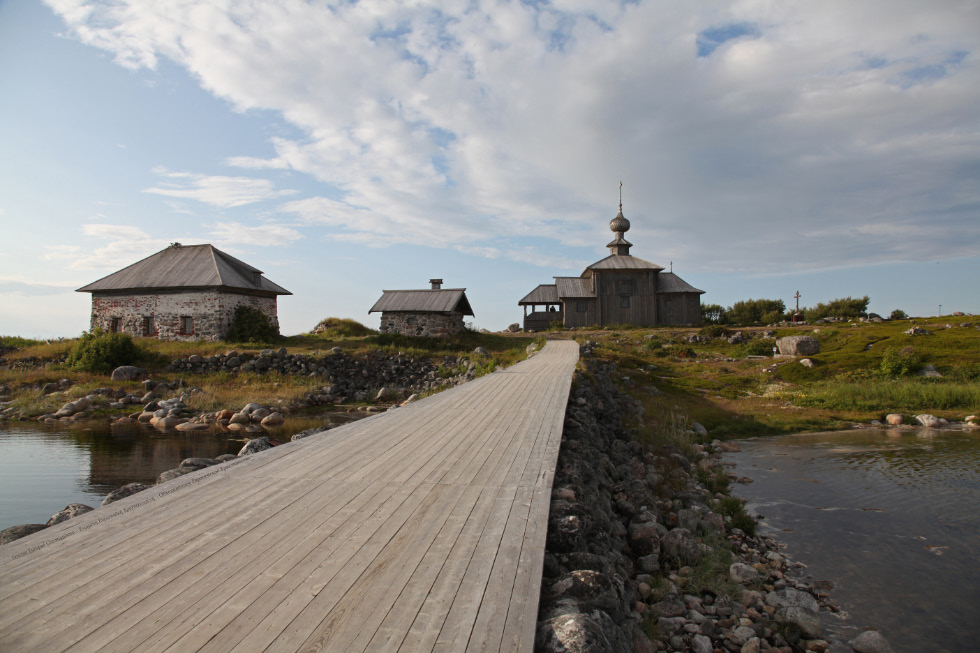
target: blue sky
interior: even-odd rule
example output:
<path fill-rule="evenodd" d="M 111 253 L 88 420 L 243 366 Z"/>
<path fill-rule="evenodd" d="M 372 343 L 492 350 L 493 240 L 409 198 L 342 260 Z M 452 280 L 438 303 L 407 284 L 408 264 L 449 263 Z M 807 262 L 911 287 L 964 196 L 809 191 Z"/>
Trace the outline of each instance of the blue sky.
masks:
<path fill-rule="evenodd" d="M 390 2 L 172 2 L 166 3 L 2 0 L 0 15 L 0 335 L 75 336 L 88 327 L 89 296 L 73 290 L 173 243 L 211 243 L 253 265 L 295 294 L 280 300 L 281 327 L 286 334 L 310 330 L 323 316 L 351 317 L 376 327 L 367 311 L 383 289 L 426 287 L 431 276 L 467 289 L 478 326 L 498 330 L 522 317 L 517 299 L 556 275 L 574 275 L 604 255 L 621 179 L 634 254 L 673 269 L 717 305 L 759 297 L 791 299 L 798 289 L 805 306 L 843 296 L 870 296 L 872 311 L 930 315 L 955 311 L 980 313 L 980 5 L 974 2 L 881 1 L 801 3 L 743 2 Z"/>

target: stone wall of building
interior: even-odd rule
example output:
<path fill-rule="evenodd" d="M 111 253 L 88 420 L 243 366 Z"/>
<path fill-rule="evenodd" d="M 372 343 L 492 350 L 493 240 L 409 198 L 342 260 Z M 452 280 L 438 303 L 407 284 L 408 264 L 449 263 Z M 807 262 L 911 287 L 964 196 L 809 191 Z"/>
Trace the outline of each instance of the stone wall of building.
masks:
<path fill-rule="evenodd" d="M 465 326 L 462 313 L 458 312 L 445 313 L 425 312 L 382 312 L 380 329 L 380 333 L 390 333 L 414 336 L 448 337 L 464 330 Z"/>
<path fill-rule="evenodd" d="M 217 340 L 222 338 L 230 328 L 237 306 L 246 305 L 261 311 L 278 330 L 277 297 L 260 297 L 212 291 L 127 295 L 93 294 L 90 327 L 127 333 L 137 337 L 153 337 L 172 340 Z M 190 318 L 189 330 L 185 320 L 181 318 Z"/>

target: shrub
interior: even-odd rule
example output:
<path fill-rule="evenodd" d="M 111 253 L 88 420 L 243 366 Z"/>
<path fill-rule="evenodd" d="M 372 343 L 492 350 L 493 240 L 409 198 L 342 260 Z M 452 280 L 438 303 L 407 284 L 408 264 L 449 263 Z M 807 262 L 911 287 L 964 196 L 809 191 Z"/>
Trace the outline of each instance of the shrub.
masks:
<path fill-rule="evenodd" d="M 262 312 L 257 309 L 245 305 L 241 305 L 236 308 L 231 327 L 225 339 L 232 342 L 271 342 L 279 338 L 279 331 Z"/>
<path fill-rule="evenodd" d="M 753 339 L 738 346 L 733 353 L 736 357 L 745 357 L 750 355 L 763 356 L 768 356 L 772 355 L 775 344 L 775 340 L 770 338 L 759 338 Z"/>
<path fill-rule="evenodd" d="M 128 334 L 120 333 L 107 333 L 97 328 L 89 332 L 85 332 L 69 353 L 66 363 L 70 368 L 95 373 L 107 374 L 112 372 L 116 367 L 135 364 L 144 358 L 145 352 L 138 346 Z"/>
<path fill-rule="evenodd" d="M 702 323 L 723 324 L 727 322 L 727 318 L 725 308 L 717 304 L 706 304 L 701 306 L 701 311 Z"/>
<path fill-rule="evenodd" d="M 778 315 L 777 319 L 771 321 L 779 321 L 785 311 L 785 303 L 781 300 L 759 299 L 752 299 L 744 301 L 736 302 L 733 306 L 728 308 L 726 312 L 728 323 L 742 325 L 749 325 L 764 321 L 764 316 Z"/>
<path fill-rule="evenodd" d="M 851 297 L 834 299 L 826 304 L 822 303 L 818 303 L 815 307 L 804 309 L 805 320 L 809 322 L 828 317 L 832 317 L 845 318 L 849 317 L 854 318 L 866 315 L 868 305 L 870 300 L 868 296 L 857 299 Z"/>
<path fill-rule="evenodd" d="M 921 361 L 917 353 L 909 347 L 899 350 L 891 349 L 886 351 L 880 364 L 880 370 L 886 377 L 898 377 L 909 376 L 921 368 Z"/>
<path fill-rule="evenodd" d="M 330 337 L 359 337 L 377 334 L 377 332 L 358 322 L 352 319 L 344 318 L 329 317 L 321 321 L 314 330 L 315 333 L 321 333 Z M 470 323 L 467 327 L 468 330 L 473 330 Z"/>
<path fill-rule="evenodd" d="M 901 320 L 907 318 L 907 314 L 903 311 L 899 309 L 894 309 L 889 316 L 889 320 Z"/>
<path fill-rule="evenodd" d="M 720 324 L 711 324 L 701 328 L 698 333 L 703 336 L 713 338 L 726 337 L 729 333 L 728 329 Z"/>

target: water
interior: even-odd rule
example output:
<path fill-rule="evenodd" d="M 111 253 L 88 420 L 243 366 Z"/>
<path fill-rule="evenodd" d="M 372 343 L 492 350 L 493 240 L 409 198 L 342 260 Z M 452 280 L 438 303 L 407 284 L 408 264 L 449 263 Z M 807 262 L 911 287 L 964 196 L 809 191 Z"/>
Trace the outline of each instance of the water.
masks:
<path fill-rule="evenodd" d="M 880 629 L 896 651 L 980 651 L 976 632 L 980 612 L 980 432 L 864 429 L 852 431 L 741 440 L 741 453 L 726 454 L 727 461 L 736 463 L 736 474 L 754 479 L 750 485 L 734 484 L 735 493 L 747 500 L 750 513 L 763 515 L 762 531 L 785 544 L 785 551 L 793 560 L 805 563 L 811 579 L 833 581 L 832 598 L 839 602 L 847 617 L 827 623 L 831 630 L 850 640 L 865 626 Z"/>
<path fill-rule="evenodd" d="M 177 467 L 183 459 L 191 457 L 213 457 L 226 453 L 237 453 L 248 438 L 227 433 L 195 432 L 184 434 L 175 431 L 164 433 L 144 425 L 110 427 L 106 421 L 94 420 L 71 426 L 60 424 L 49 425 L 32 422 L 16 422 L 0 423 L 0 530 L 17 524 L 43 523 L 70 503 L 80 502 L 97 508 L 109 492 L 130 482 L 154 483 L 161 472 Z M 326 413 L 312 417 L 291 418 L 273 437 L 286 441 L 294 432 L 322 425 L 349 421 L 365 414 Z"/>

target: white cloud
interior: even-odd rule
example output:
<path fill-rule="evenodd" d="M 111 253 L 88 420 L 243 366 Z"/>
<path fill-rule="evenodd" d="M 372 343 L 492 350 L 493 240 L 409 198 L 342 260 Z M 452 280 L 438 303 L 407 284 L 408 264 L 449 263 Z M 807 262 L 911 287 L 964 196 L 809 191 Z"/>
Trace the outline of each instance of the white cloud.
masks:
<path fill-rule="evenodd" d="M 43 259 L 62 263 L 70 270 L 116 270 L 136 262 L 166 247 L 169 243 L 165 240 L 152 237 L 138 227 L 126 225 L 114 225 L 102 223 L 89 223 L 82 226 L 82 235 L 103 241 L 103 245 L 92 248 L 84 245 L 53 245 L 46 248 Z"/>
<path fill-rule="evenodd" d="M 216 243 L 244 244 L 264 246 L 282 246 L 303 238 L 302 234 L 290 227 L 278 224 L 266 224 L 254 226 L 250 226 L 235 222 L 219 222 L 209 226 L 211 236 Z"/>
<path fill-rule="evenodd" d="M 171 172 L 155 167 L 154 172 L 172 181 L 163 181 L 160 186 L 143 189 L 144 192 L 184 199 L 191 199 L 222 208 L 230 208 L 295 194 L 295 190 L 276 190 L 272 182 L 265 179 L 243 177 L 209 176 L 184 172 Z"/>
<path fill-rule="evenodd" d="M 636 254 L 655 260 L 682 255 L 706 268 L 733 269 L 751 256 L 758 270 L 819 269 L 849 264 L 856 256 L 867 262 L 976 255 L 980 234 L 980 190 L 975 183 L 980 139 L 975 117 L 980 98 L 980 6 L 975 3 L 923 3 L 918 0 L 800 3 L 587 3 L 577 0 L 548 3 L 391 3 L 386 0 L 339 3 L 169 2 L 47 0 L 81 41 L 111 52 L 123 66 L 152 68 L 164 57 L 185 68 L 205 89 L 239 108 L 277 111 L 305 136 L 272 138 L 273 156 L 230 156 L 225 162 L 246 169 L 292 169 L 339 190 L 338 199 L 307 198 L 284 205 L 305 227 L 377 244 L 408 242 L 512 259 L 524 256 L 513 244 L 534 235 L 565 245 L 604 244 L 620 178 Z M 163 172 L 165 181 L 146 191 L 227 208 L 286 196 L 268 180 Z"/>

